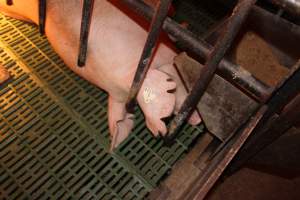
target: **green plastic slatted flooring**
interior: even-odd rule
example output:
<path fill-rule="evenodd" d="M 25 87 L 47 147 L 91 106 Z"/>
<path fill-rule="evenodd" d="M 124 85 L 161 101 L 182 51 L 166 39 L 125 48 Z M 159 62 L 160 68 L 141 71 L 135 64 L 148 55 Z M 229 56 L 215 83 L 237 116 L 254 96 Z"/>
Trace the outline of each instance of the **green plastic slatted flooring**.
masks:
<path fill-rule="evenodd" d="M 190 145 L 201 133 L 201 126 L 197 127 L 186 126 L 181 135 L 171 147 L 166 147 L 161 139 L 153 138 L 145 126 L 143 117 L 138 110 L 133 134 L 112 154 L 108 153 L 109 145 L 109 136 L 106 112 L 107 104 L 107 94 L 80 78 L 66 67 L 63 62 L 51 48 L 45 38 L 40 36 L 36 27 L 26 23 L 0 15 L 0 63 L 6 67 L 12 76 L 11 80 L 4 85 L 0 86 L 0 199 L 110 199 L 143 199 L 171 169 L 172 165 L 186 153 Z"/>

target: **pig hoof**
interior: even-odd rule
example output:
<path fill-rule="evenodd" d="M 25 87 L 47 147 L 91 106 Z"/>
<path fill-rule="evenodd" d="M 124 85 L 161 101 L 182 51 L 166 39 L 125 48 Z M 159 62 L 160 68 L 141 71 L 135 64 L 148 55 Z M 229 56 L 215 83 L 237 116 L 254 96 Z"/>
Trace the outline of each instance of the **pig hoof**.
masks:
<path fill-rule="evenodd" d="M 121 103 L 115 100 L 111 97 L 109 97 L 108 106 L 108 114 L 109 128 L 111 136 L 111 146 L 110 151 L 112 151 L 127 138 L 131 131 L 133 127 L 134 123 L 134 115 L 126 112 L 125 105 L 125 103 Z"/>
<path fill-rule="evenodd" d="M 165 124 L 161 119 L 168 117 L 173 113 L 175 105 L 175 94 L 174 94 L 176 87 L 176 83 L 172 80 L 170 78 L 167 74 L 155 69 L 150 69 L 138 94 L 137 100 L 145 116 L 147 126 L 155 137 L 161 136 L 165 136 L 167 133 L 167 128 Z"/>

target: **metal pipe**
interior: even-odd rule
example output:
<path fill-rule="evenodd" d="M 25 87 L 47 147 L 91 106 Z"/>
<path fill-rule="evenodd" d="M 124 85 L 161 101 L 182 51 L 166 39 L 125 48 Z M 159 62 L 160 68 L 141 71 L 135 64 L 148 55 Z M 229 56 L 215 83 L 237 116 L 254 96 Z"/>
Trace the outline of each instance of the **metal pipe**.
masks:
<path fill-rule="evenodd" d="M 9 6 L 13 5 L 13 0 L 6 0 L 6 4 Z"/>
<path fill-rule="evenodd" d="M 217 73 L 224 78 L 239 88 L 240 88 L 253 98 L 261 102 L 265 102 L 268 97 L 270 96 L 272 89 L 267 86 L 263 83 L 254 77 L 247 71 L 241 67 L 231 62 L 226 59 L 222 59 L 218 67 Z M 163 25 L 163 29 L 169 34 L 173 37 L 177 39 L 180 46 L 186 49 L 186 50 L 199 58 L 207 59 L 209 54 L 213 48 L 211 45 L 204 41 L 198 39 L 193 33 L 186 29 L 182 27 L 171 18 L 167 17 Z M 148 20 L 151 20 L 154 14 L 153 9 L 142 1 L 140 0 L 124 0 L 120 2 L 125 4 L 144 17 Z"/>
<path fill-rule="evenodd" d="M 176 135 L 184 122 L 189 117 L 203 95 L 213 76 L 216 70 L 219 63 L 231 45 L 240 28 L 245 20 L 252 6 L 257 0 L 240 0 L 233 11 L 233 12 L 223 33 L 218 40 L 216 44 L 214 49 L 207 60 L 203 69 L 193 88 L 188 96 L 185 100 L 181 107 L 179 112 L 171 122 L 169 128 L 169 132 L 167 138 L 172 140 Z"/>
<path fill-rule="evenodd" d="M 80 67 L 84 66 L 86 62 L 87 51 L 88 45 L 88 40 L 90 28 L 91 21 L 94 3 L 94 0 L 84 0 L 83 4 L 82 15 L 81 27 L 80 34 L 80 43 L 78 56 L 77 65 Z"/>
<path fill-rule="evenodd" d="M 141 57 L 138 64 L 137 70 L 134 77 L 133 83 L 132 83 L 128 98 L 126 105 L 126 107 L 127 111 L 133 113 L 136 102 L 135 99 L 142 84 L 145 78 L 147 72 L 150 66 L 150 62 L 153 55 L 154 49 L 158 39 L 161 28 L 165 19 L 166 19 L 169 8 L 171 4 L 172 0 L 160 0 L 157 6 L 156 12 L 153 18 L 147 40 L 144 47 Z"/>
<path fill-rule="evenodd" d="M 300 16 L 300 1 L 298 0 L 267 0 L 270 2 L 278 6 L 284 10 L 296 16 Z"/>
<path fill-rule="evenodd" d="M 45 29 L 46 13 L 46 7 L 47 1 L 45 0 L 39 0 L 39 30 L 40 34 L 44 34 L 45 33 Z"/>

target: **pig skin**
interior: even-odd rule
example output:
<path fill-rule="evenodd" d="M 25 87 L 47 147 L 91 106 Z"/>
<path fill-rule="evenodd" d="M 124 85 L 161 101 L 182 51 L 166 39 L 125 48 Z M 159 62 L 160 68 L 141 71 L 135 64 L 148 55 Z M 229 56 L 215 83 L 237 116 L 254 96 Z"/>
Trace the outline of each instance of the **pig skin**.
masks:
<path fill-rule="evenodd" d="M 77 59 L 79 43 L 82 4 L 81 0 L 47 0 L 47 15 L 45 32 L 49 41 L 54 49 L 64 61 L 69 68 L 82 77 L 109 93 L 108 113 L 110 133 L 112 137 L 111 149 L 117 147 L 123 140 L 127 138 L 133 126 L 134 115 L 126 112 L 125 104 L 141 53 L 147 37 L 147 32 L 145 29 L 147 23 L 137 17 L 121 4 L 119 0 L 99 0 L 95 1 L 91 26 L 86 64 L 83 68 L 77 67 Z M 176 86 L 181 82 L 174 82 L 168 74 L 168 70 L 172 68 L 173 59 L 177 54 L 171 44 L 165 38 L 161 37 L 145 80 L 137 97 L 137 101 L 145 116 L 146 125 L 155 136 L 164 135 L 168 132 L 166 126 L 162 119 L 177 111 L 187 94 L 181 89 L 175 92 Z M 4 0 L 0 0 L 0 11 L 9 16 L 28 21 L 38 24 L 38 0 L 22 0 L 14 1 L 13 6 L 7 6 Z M 200 123 L 201 120 L 198 114 L 194 113 L 189 122 L 194 125 Z M 172 69 L 172 77 L 177 76 L 176 80 L 180 80 L 178 76 Z M 166 70 L 158 70 L 163 67 Z M 182 88 L 182 84 L 178 88 Z"/>

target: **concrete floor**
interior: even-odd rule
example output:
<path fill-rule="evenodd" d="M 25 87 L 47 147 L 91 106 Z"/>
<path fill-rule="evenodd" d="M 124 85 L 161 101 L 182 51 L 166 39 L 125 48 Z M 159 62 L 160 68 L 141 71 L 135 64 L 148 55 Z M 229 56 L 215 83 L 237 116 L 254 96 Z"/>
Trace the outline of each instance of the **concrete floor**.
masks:
<path fill-rule="evenodd" d="M 209 200 L 236 200 L 240 199 L 247 200 L 266 200 L 264 199 L 273 200 L 300 200 L 300 177 L 291 179 L 284 178 L 270 174 L 247 168 L 244 168 L 232 176 L 226 179 L 223 183 L 219 183 L 207 198 Z"/>

